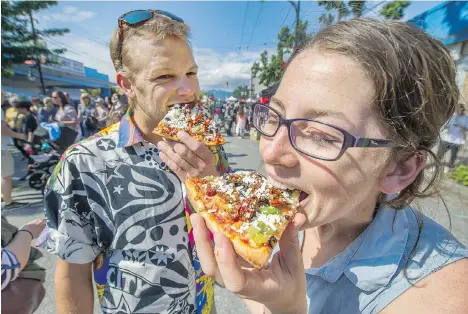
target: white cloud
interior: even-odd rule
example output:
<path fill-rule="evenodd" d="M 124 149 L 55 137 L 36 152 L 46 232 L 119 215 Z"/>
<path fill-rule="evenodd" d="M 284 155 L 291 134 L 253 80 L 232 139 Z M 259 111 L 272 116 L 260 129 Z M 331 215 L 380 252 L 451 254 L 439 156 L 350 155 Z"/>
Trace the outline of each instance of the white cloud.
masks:
<path fill-rule="evenodd" d="M 210 48 L 200 48 L 194 47 L 194 53 L 195 59 L 199 67 L 199 73 L 198 75 L 201 89 L 207 90 L 214 89 L 220 89 L 224 90 L 226 81 L 230 82 L 228 90 L 233 90 L 240 84 L 249 84 L 251 73 L 251 67 L 254 61 L 259 60 L 262 50 L 237 52 L 219 53 Z M 109 49 L 103 45 L 90 40 L 86 38 L 72 33 L 60 37 L 48 42 L 51 48 L 66 48 L 67 52 L 63 56 L 83 63 L 85 66 L 96 69 L 101 73 L 108 74 L 110 82 L 115 82 L 115 71 L 110 58 Z M 267 49 L 270 55 L 275 50 Z M 64 44 L 60 45 L 57 41 Z"/>
<path fill-rule="evenodd" d="M 62 12 L 50 14 L 40 14 L 40 19 L 42 19 L 46 21 L 58 21 L 67 22 L 74 21 L 74 22 L 86 20 L 93 17 L 95 14 L 94 12 L 86 10 L 78 10 L 78 8 L 71 6 L 66 6 L 63 10 Z"/>
<path fill-rule="evenodd" d="M 194 48 L 195 59 L 199 66 L 199 76 L 198 74 L 201 89 L 209 90 L 210 89 L 225 89 L 225 84 L 227 80 L 229 83 L 229 90 L 232 90 L 240 84 L 249 84 L 251 75 L 251 67 L 254 61 L 258 60 L 262 51 L 262 50 L 255 51 L 231 52 L 224 54 L 220 54 L 209 48 Z M 270 53 L 274 51 L 272 49 L 268 49 Z"/>
<path fill-rule="evenodd" d="M 61 56 L 81 62 L 87 67 L 93 68 L 104 74 L 108 74 L 110 82 L 115 82 L 115 77 L 116 73 L 110 57 L 109 49 L 103 45 L 99 44 L 84 37 L 71 34 L 67 34 L 58 38 L 53 38 L 53 41 L 48 41 L 49 48 L 64 48 L 68 50 Z"/>

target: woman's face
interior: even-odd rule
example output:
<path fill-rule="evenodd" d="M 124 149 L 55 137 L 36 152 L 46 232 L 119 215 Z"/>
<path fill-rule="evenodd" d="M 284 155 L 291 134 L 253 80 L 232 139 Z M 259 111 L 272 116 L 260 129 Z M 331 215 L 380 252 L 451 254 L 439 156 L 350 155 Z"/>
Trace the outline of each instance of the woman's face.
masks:
<path fill-rule="evenodd" d="M 262 136 L 260 143 L 260 150 L 265 163 L 265 170 L 272 181 L 290 187 L 299 189 L 309 195 L 301 203 L 300 211 L 306 215 L 307 221 L 303 228 L 307 228 L 354 218 L 374 205 L 379 191 L 379 182 L 389 156 L 390 150 L 381 148 L 350 148 L 336 161 L 324 161 L 309 157 L 295 150 L 290 144 L 287 127 L 283 125 L 273 138 Z M 286 118 L 309 118 L 337 126 L 356 136 L 380 139 L 386 138 L 378 125 L 378 120 L 372 106 L 374 91 L 373 85 L 362 68 L 350 58 L 334 54 L 327 54 L 313 50 L 309 50 L 302 53 L 294 59 L 288 68 L 275 95 L 269 105 L 276 109 Z M 307 132 L 321 132 L 314 129 Z"/>
<path fill-rule="evenodd" d="M 59 93 L 53 92 L 51 97 L 54 104 L 60 106 L 62 105 L 62 102 L 58 94 Z"/>

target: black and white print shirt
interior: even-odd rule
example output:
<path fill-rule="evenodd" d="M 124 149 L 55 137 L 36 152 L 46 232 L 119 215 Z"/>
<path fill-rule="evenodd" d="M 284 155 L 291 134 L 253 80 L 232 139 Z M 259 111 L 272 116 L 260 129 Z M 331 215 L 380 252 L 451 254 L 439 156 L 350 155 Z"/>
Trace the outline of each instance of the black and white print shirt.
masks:
<path fill-rule="evenodd" d="M 195 305 L 196 291 L 195 274 L 192 266 L 181 182 L 159 158 L 158 150 L 153 144 L 143 141 L 131 123 L 123 119 L 124 125 L 117 124 L 86 140 L 74 145 L 66 152 L 51 178 L 45 192 L 45 210 L 49 229 L 47 239 L 42 245 L 50 251 L 67 262 L 81 264 L 93 262 L 103 251 L 108 252 L 109 261 L 101 304 L 103 313 L 196 313 Z"/>

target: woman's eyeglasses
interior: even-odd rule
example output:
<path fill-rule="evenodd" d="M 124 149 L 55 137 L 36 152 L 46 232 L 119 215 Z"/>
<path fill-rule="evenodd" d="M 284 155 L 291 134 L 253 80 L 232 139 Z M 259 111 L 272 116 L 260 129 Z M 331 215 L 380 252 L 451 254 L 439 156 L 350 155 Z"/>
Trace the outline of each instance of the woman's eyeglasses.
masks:
<path fill-rule="evenodd" d="M 119 29 L 119 39 L 117 49 L 117 51 L 120 63 L 122 66 L 122 59 L 123 37 L 124 31 L 123 24 L 131 27 L 136 27 L 142 25 L 153 18 L 157 15 L 164 16 L 171 19 L 179 22 L 184 23 L 183 19 L 169 12 L 161 10 L 134 10 L 126 13 L 119 17 L 118 21 Z"/>
<path fill-rule="evenodd" d="M 269 137 L 274 137 L 282 125 L 287 125 L 290 143 L 296 150 L 310 157 L 327 161 L 334 161 L 339 159 L 349 147 L 393 147 L 392 140 L 381 139 L 363 138 L 351 134 L 342 128 L 326 123 L 310 119 L 286 119 L 276 110 L 266 105 L 260 104 L 256 104 L 254 108 L 253 117 L 253 126 L 263 135 Z"/>

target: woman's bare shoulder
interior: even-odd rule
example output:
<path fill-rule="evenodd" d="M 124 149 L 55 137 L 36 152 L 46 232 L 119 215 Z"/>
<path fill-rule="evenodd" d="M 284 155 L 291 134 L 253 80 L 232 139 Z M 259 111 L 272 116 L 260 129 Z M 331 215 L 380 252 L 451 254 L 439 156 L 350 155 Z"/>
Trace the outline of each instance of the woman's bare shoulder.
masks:
<path fill-rule="evenodd" d="M 453 314 L 462 313 L 468 313 L 468 300 L 467 296 L 468 290 L 468 258 L 463 258 L 444 267 L 424 278 L 397 298 L 381 311 L 380 314 L 405 313 L 449 313 Z"/>

